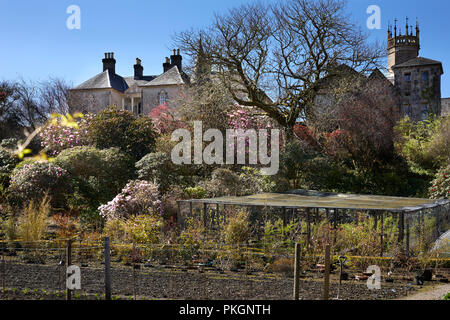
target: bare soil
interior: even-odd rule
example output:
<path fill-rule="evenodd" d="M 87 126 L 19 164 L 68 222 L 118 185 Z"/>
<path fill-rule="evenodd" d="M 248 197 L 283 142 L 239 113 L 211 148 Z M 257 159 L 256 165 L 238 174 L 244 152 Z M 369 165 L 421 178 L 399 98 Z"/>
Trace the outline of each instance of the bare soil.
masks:
<path fill-rule="evenodd" d="M 206 267 L 203 271 L 196 269 L 180 269 L 165 267 L 145 267 L 139 264 L 139 269 L 130 266 L 114 265 L 111 270 L 112 292 L 115 298 L 128 299 L 132 298 L 143 299 L 207 300 L 292 300 L 293 284 L 293 278 L 285 275 L 263 272 L 250 273 L 245 270 L 231 271 L 221 271 Z M 0 279 L 7 289 L 0 291 L 0 300 L 12 299 L 51 300 L 64 299 L 64 291 L 65 281 L 62 267 L 58 266 L 15 263 L 7 263 L 4 278 Z M 367 288 L 366 281 L 360 281 L 354 280 L 354 275 L 350 275 L 349 280 L 343 281 L 339 298 L 345 300 L 387 300 L 401 298 L 416 292 L 419 287 L 412 284 L 413 274 L 400 274 L 394 277 L 394 282 L 387 282 L 383 280 L 381 290 L 372 291 Z M 86 266 L 81 268 L 82 280 L 82 290 L 74 293 L 74 299 L 101 299 L 104 292 L 104 271 L 101 266 L 97 267 Z M 323 274 L 316 272 L 310 272 L 302 276 L 300 283 L 300 299 L 307 300 L 316 300 L 322 298 L 323 286 Z M 330 299 L 336 299 L 338 292 L 338 274 L 331 274 Z M 425 282 L 426 287 L 437 282 Z"/>

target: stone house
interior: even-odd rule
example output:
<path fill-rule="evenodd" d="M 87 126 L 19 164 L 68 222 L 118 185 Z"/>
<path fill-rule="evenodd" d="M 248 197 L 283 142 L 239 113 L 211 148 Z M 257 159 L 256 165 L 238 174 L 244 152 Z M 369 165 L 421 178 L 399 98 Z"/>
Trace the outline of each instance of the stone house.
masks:
<path fill-rule="evenodd" d="M 112 105 L 120 107 L 121 109 L 131 111 L 137 115 L 147 115 L 154 108 L 164 104 L 174 107 L 183 86 L 189 82 L 188 76 L 183 72 L 182 65 L 182 57 L 179 50 L 174 50 L 170 58 L 166 58 L 161 75 L 143 75 L 143 68 L 141 60 L 138 57 L 134 66 L 134 76 L 126 77 L 122 77 L 116 73 L 116 61 L 114 57 L 114 53 L 105 53 L 105 57 L 102 61 L 103 65 L 103 71 L 95 76 L 69 91 L 69 101 L 70 109 L 85 113 L 89 112 L 96 113 Z"/>
<path fill-rule="evenodd" d="M 408 18 L 406 22 L 405 34 L 397 33 L 397 24 L 395 24 L 393 31 L 390 25 L 388 29 L 388 78 L 395 86 L 400 96 L 401 102 L 400 108 L 402 113 L 409 116 L 413 120 L 424 120 L 430 113 L 441 115 L 442 111 L 441 100 L 441 77 L 444 72 L 441 62 L 419 56 L 420 46 L 420 32 L 418 22 L 416 25 L 415 34 L 412 26 L 408 26 Z"/>
<path fill-rule="evenodd" d="M 328 123 L 337 119 L 334 111 L 335 102 L 327 92 L 334 81 L 340 84 L 340 77 L 354 77 L 368 81 L 377 80 L 385 81 L 386 85 L 395 96 L 398 105 L 395 111 L 400 117 L 409 116 L 413 121 L 425 120 L 429 114 L 442 115 L 449 115 L 450 98 L 441 99 L 441 77 L 444 73 L 442 63 L 438 61 L 419 56 L 420 46 L 420 29 L 417 23 L 414 32 L 413 27 L 408 25 L 408 18 L 406 22 L 405 34 L 398 32 L 397 25 L 388 27 L 388 66 L 386 75 L 377 69 L 366 77 L 358 73 L 350 67 L 343 65 L 338 66 L 338 76 L 332 81 L 326 80 L 323 89 L 315 101 L 316 112 L 320 115 L 319 122 Z"/>
<path fill-rule="evenodd" d="M 441 108 L 442 110 L 441 115 L 444 116 L 450 116 L 450 98 L 445 98 L 441 100 Z"/>

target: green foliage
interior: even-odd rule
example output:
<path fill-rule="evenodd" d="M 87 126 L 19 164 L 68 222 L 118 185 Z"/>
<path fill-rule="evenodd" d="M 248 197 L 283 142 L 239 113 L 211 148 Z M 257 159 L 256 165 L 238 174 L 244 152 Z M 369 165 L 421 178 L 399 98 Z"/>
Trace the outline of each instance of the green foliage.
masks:
<path fill-rule="evenodd" d="M 219 168 L 213 171 L 210 179 L 200 182 L 199 187 L 200 187 L 208 191 L 208 195 L 212 197 L 225 196 L 239 196 L 272 191 L 277 187 L 274 181 L 270 177 L 261 175 L 258 169 L 247 167 L 242 167 L 240 172 L 236 172 L 226 168 Z"/>
<path fill-rule="evenodd" d="M 285 223 L 282 219 L 278 219 L 274 221 L 269 220 L 265 223 L 263 236 L 263 240 L 265 252 L 269 255 L 287 248 L 292 248 L 297 240 L 298 235 L 302 229 L 301 223 L 298 222 L 298 220 L 292 220 Z"/>
<path fill-rule="evenodd" d="M 402 119 L 397 125 L 395 129 L 397 136 L 397 140 L 395 145 L 398 153 L 405 158 L 413 172 L 424 175 L 433 176 L 436 171 L 441 167 L 449 164 L 450 152 L 448 146 L 450 142 L 450 119 L 435 117 L 431 117 L 424 121 L 413 122 L 408 118 Z"/>
<path fill-rule="evenodd" d="M 104 232 L 105 234 L 115 241 L 120 241 L 138 244 L 156 244 L 160 243 L 162 235 L 161 233 L 161 229 L 163 225 L 163 220 L 159 215 L 155 214 L 143 215 L 132 216 L 128 219 L 125 220 L 121 219 L 116 219 L 108 220 L 105 225 Z"/>
<path fill-rule="evenodd" d="M 21 169 L 15 169 L 11 177 L 11 183 L 9 189 L 14 198 L 22 201 L 27 200 L 27 201 L 40 199 L 47 193 L 51 199 L 53 207 L 64 207 L 65 203 L 66 195 L 72 191 L 72 186 L 70 185 L 68 172 L 62 168 L 50 162 L 32 162 L 34 163 L 24 165 Z"/>
<path fill-rule="evenodd" d="M 382 163 L 378 162 L 372 166 L 370 170 L 358 170 L 353 166 L 351 158 L 340 155 L 340 159 L 334 158 L 328 155 L 318 153 L 299 141 L 290 141 L 283 149 L 280 156 L 280 172 L 275 178 L 283 184 L 287 185 L 286 189 L 304 189 L 346 193 L 391 195 L 402 196 L 425 196 L 427 192 L 428 182 L 424 177 L 409 171 L 408 166 L 402 158 L 393 158 L 391 162 Z"/>
<path fill-rule="evenodd" d="M 190 199 L 201 199 L 206 197 L 207 196 L 207 192 L 204 188 L 200 186 L 195 186 L 197 187 L 189 187 L 185 189 L 185 192 Z"/>
<path fill-rule="evenodd" d="M 133 175 L 133 160 L 127 155 L 123 153 L 117 148 L 101 150 L 91 147 L 82 146 L 64 150 L 56 157 L 55 164 L 65 169 L 70 175 L 75 191 L 73 195 L 70 199 L 71 205 L 75 207 L 89 209 L 96 208 L 101 204 L 110 201 L 125 185 Z"/>
<path fill-rule="evenodd" d="M 343 192 L 348 191 L 349 188 L 354 185 L 353 176 L 346 167 L 344 163 L 339 163 L 333 160 L 325 154 L 320 154 L 303 142 L 295 139 L 287 143 L 282 150 L 280 156 L 280 171 L 277 177 L 285 185 L 285 189 L 305 189 L 326 191 Z"/>
<path fill-rule="evenodd" d="M 432 185 L 430 188 L 430 194 L 432 199 L 449 199 L 450 197 L 450 165 L 446 167 L 439 170 L 435 177 L 436 178 L 432 181 Z"/>
<path fill-rule="evenodd" d="M 2 189 L 2 191 L 0 191 L 0 203 L 4 201 L 3 192 L 1 192 L 5 190 L 9 187 L 10 175 L 10 174 L 0 172 L 0 189 Z"/>
<path fill-rule="evenodd" d="M 17 140 L 15 139 L 6 139 L 1 141 L 0 146 L 0 174 L 10 174 L 18 163 L 19 163 L 19 158 L 11 152 L 17 148 Z"/>
<path fill-rule="evenodd" d="M 316 153 L 304 143 L 296 139 L 292 139 L 286 144 L 281 151 L 280 158 L 280 168 L 279 175 L 286 179 L 292 188 L 299 188 L 304 181 L 307 180 L 304 176 L 308 162 L 314 159 L 316 155 Z"/>
<path fill-rule="evenodd" d="M 17 219 L 14 215 L 10 214 L 5 217 L 5 218 L 2 222 L 2 231 L 5 235 L 7 240 L 15 240 L 19 238 L 18 228 L 17 223 Z"/>
<path fill-rule="evenodd" d="M 237 214 L 229 218 L 226 225 L 224 227 L 224 239 L 226 244 L 233 245 L 240 245 L 246 243 L 250 238 L 250 232 L 249 215 L 244 211 L 239 211 Z"/>
<path fill-rule="evenodd" d="M 181 178 L 177 172 L 178 166 L 173 163 L 169 155 L 161 152 L 147 154 L 139 161 L 136 164 L 138 179 L 142 180 L 153 181 L 159 186 L 159 190 L 162 194 L 166 192 L 172 186 L 176 184 L 180 183 Z"/>
<path fill-rule="evenodd" d="M 205 233 L 205 228 L 202 222 L 192 217 L 188 217 L 185 222 L 185 228 L 181 232 L 178 241 L 184 248 L 188 252 L 189 252 L 191 257 L 198 252 L 203 242 L 203 237 Z"/>
<path fill-rule="evenodd" d="M 129 111 L 124 111 L 114 106 L 101 111 L 96 117 L 91 120 L 88 126 L 88 133 L 91 140 L 98 149 L 105 149 L 115 147 L 128 154 L 138 161 L 145 155 L 149 153 L 154 149 L 155 139 L 155 135 L 151 119 L 143 117 L 139 118 Z"/>
<path fill-rule="evenodd" d="M 22 161 L 18 162 L 14 169 L 12 173 L 14 174 L 16 172 L 22 169 L 27 165 L 33 164 L 38 162 L 37 160 L 30 158 L 26 158 Z"/>

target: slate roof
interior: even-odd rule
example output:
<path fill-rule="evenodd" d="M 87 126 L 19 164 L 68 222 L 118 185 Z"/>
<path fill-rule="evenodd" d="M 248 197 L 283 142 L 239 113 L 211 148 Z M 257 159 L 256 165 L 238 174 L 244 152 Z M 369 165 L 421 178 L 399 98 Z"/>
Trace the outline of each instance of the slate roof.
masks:
<path fill-rule="evenodd" d="M 129 88 L 136 84 L 142 87 L 170 85 L 178 85 L 185 84 L 188 80 L 184 73 L 180 73 L 177 67 L 175 66 L 161 75 L 144 76 L 142 79 L 136 79 L 133 77 L 126 77 L 124 78 L 119 75 L 106 71 L 100 73 L 76 87 L 72 90 L 102 89 L 108 89 L 112 88 L 121 92 L 125 92 Z"/>
<path fill-rule="evenodd" d="M 392 67 L 394 70 L 395 68 L 408 67 L 423 66 L 430 65 L 440 65 L 442 69 L 442 63 L 439 61 L 434 60 L 422 57 L 417 57 L 413 59 L 412 59 L 400 64 L 398 64 Z"/>
<path fill-rule="evenodd" d="M 180 72 L 179 71 L 177 66 L 175 66 L 170 69 L 155 79 L 151 81 L 145 85 L 143 85 L 147 87 L 152 86 L 173 85 L 180 85 L 185 84 L 185 82 Z"/>
<path fill-rule="evenodd" d="M 78 86 L 74 88 L 74 90 L 93 89 L 105 89 L 112 88 L 121 92 L 126 91 L 129 87 L 126 81 L 120 76 L 116 74 L 113 74 L 107 70 L 103 72 L 86 81 Z"/>
<path fill-rule="evenodd" d="M 158 77 L 159 76 L 145 76 L 141 79 L 138 79 L 138 80 L 133 77 L 125 77 L 124 79 L 129 87 L 131 87 L 135 85 L 136 84 L 139 86 L 144 86 L 150 82 L 151 81 Z"/>

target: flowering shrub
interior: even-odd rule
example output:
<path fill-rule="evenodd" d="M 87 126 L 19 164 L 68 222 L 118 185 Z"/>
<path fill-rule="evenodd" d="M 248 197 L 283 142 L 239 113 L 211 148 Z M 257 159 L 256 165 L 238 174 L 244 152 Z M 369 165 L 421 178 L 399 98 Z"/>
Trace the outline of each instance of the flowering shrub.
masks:
<path fill-rule="evenodd" d="M 301 125 L 297 124 L 296 126 L 295 124 L 293 131 L 294 131 L 294 135 L 300 140 L 305 142 L 310 146 L 316 149 L 320 149 L 320 142 L 319 144 L 320 134 L 313 127 L 309 127 L 304 125 Z"/>
<path fill-rule="evenodd" d="M 31 164 L 27 164 L 22 168 L 18 170 L 14 170 L 11 179 L 11 183 L 9 189 L 12 194 L 16 197 L 23 200 L 34 200 L 42 198 L 47 192 L 52 199 L 52 204 L 55 206 L 60 206 L 64 205 L 65 194 L 69 193 L 72 189 L 69 180 L 69 175 L 67 171 L 49 162 L 36 162 Z"/>
<path fill-rule="evenodd" d="M 69 149 L 76 146 L 83 146 L 89 144 L 88 131 L 87 127 L 92 118 L 92 115 L 88 115 L 79 120 L 78 127 L 68 126 L 59 119 L 54 119 L 43 127 L 39 135 L 41 139 L 41 145 L 45 150 L 47 155 L 52 156 L 58 155 L 62 150 Z"/>
<path fill-rule="evenodd" d="M 228 125 L 233 129 L 245 129 L 243 130 L 252 129 L 260 129 L 264 128 L 264 122 L 260 119 L 251 114 L 249 108 L 239 107 L 229 113 Z"/>
<path fill-rule="evenodd" d="M 155 130 L 159 134 L 171 134 L 175 130 L 183 127 L 183 122 L 176 120 L 174 115 L 171 111 L 169 106 L 166 103 L 155 108 L 150 112 L 149 116 L 152 120 Z"/>
<path fill-rule="evenodd" d="M 135 180 L 127 184 L 120 194 L 119 194 L 111 201 L 105 205 L 100 206 L 98 209 L 101 216 L 107 220 L 122 218 L 126 218 L 133 215 L 148 214 L 154 212 L 161 212 L 161 202 L 159 198 L 158 186 L 154 183 L 142 180 Z"/>
<path fill-rule="evenodd" d="M 432 185 L 430 189 L 431 198 L 434 199 L 449 199 L 450 197 L 450 166 L 441 169 L 436 175 L 436 179 L 432 181 Z"/>
<path fill-rule="evenodd" d="M 243 130 L 244 132 L 250 130 L 255 130 L 258 137 L 259 130 L 266 129 L 268 130 L 267 135 L 267 147 L 270 152 L 271 148 L 271 138 L 270 129 L 272 128 L 272 124 L 267 116 L 259 114 L 253 109 L 249 107 L 240 106 L 236 106 L 229 112 L 227 122 L 228 128 L 236 130 Z M 245 150 L 239 150 L 238 145 L 238 139 L 226 140 L 227 148 L 232 148 L 234 143 L 235 150 L 238 150 L 238 153 L 242 152 L 245 153 L 245 158 L 248 159 L 249 155 L 250 142 L 250 138 L 247 136 L 245 136 Z M 237 159 L 235 159 L 235 163 L 237 163 Z M 284 142 L 280 141 L 281 145 Z"/>

